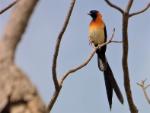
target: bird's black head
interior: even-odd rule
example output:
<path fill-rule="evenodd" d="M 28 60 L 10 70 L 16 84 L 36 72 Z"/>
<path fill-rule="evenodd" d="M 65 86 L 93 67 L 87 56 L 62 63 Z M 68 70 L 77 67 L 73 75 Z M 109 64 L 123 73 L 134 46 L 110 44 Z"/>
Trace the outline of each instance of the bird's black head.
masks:
<path fill-rule="evenodd" d="M 92 10 L 87 14 L 89 15 L 95 20 L 99 12 L 96 10 Z"/>

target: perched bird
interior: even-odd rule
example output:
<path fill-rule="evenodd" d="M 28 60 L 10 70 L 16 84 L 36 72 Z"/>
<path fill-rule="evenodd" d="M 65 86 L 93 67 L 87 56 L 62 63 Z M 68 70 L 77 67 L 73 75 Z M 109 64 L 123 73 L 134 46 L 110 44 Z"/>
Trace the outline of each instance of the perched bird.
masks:
<path fill-rule="evenodd" d="M 98 66 L 100 70 L 104 73 L 104 77 L 106 89 L 107 95 L 108 100 L 110 109 L 111 109 L 112 105 L 112 101 L 113 91 L 115 92 L 120 102 L 123 104 L 123 97 L 117 83 L 115 79 L 112 71 L 105 55 L 106 49 L 106 45 L 104 46 L 96 51 L 98 57 L 97 58 L 98 62 Z M 89 39 L 90 43 L 92 43 L 95 47 L 101 44 L 106 42 L 107 40 L 107 33 L 105 24 L 102 18 L 102 15 L 96 10 L 92 10 L 87 14 L 89 15 L 93 18 L 92 19 L 89 25 Z"/>

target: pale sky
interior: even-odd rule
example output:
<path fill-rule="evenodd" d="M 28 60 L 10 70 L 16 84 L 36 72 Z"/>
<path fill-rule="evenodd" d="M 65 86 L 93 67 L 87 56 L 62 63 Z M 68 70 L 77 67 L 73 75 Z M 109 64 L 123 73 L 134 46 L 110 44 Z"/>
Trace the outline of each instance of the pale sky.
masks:
<path fill-rule="evenodd" d="M 28 74 L 29 78 L 33 81 L 45 103 L 49 102 L 51 97 L 54 90 L 51 74 L 52 57 L 57 36 L 63 24 L 64 20 L 69 8 L 71 0 L 40 0 L 40 1 L 30 21 L 30 23 L 21 43 L 19 44 L 16 56 L 16 62 L 21 68 L 24 72 Z M 121 113 L 129 113 L 129 110 L 123 85 L 123 77 L 121 61 L 122 59 L 122 48 L 121 44 L 110 44 L 108 46 L 106 55 L 115 77 L 123 94 L 124 98 L 124 105 L 121 105 L 117 99 L 115 93 L 113 96 L 113 101 L 112 110 L 110 111 L 107 100 L 105 87 L 104 82 L 103 73 L 98 70 L 97 63 L 96 54 L 95 56 L 88 65 L 81 70 L 75 73 L 70 77 L 65 80 L 64 84 L 59 97 L 51 113 Z M 64 35 L 63 40 L 61 44 L 60 53 L 58 59 L 58 73 L 60 76 L 69 69 L 77 65 L 82 63 L 88 56 L 92 50 L 92 48 L 89 44 L 88 39 L 88 25 L 91 19 L 87 14 L 90 10 L 94 9 L 98 10 L 103 14 L 103 18 L 107 27 L 108 37 L 111 36 L 112 30 L 114 27 L 116 29 L 115 36 L 115 40 L 121 40 L 122 38 L 121 32 L 122 28 L 121 23 L 122 21 L 121 14 L 117 11 L 111 8 L 102 0 L 77 0 L 73 12 L 68 28 Z M 150 106 L 145 99 L 142 90 L 135 83 L 146 78 L 150 84 L 150 74 L 149 70 L 150 64 L 150 43 L 149 45 L 150 39 L 150 9 L 148 11 L 140 15 L 134 17 L 130 19 L 129 24 L 129 67 L 132 91 L 134 101 L 136 104 L 140 113 L 146 113 L 150 112 Z M 0 34 L 2 35 L 5 26 L 10 16 L 12 10 L 8 10 L 4 15 L 0 15 Z M 136 11 L 144 7 L 150 0 L 135 0 L 131 11 Z M 124 0 L 120 1 L 116 0 L 113 0 L 113 3 L 115 3 L 123 8 L 125 8 L 128 0 Z M 6 6 L 11 0 L 2 0 L 0 3 L 0 9 Z M 148 90 L 149 95 L 150 97 L 150 90 Z"/>

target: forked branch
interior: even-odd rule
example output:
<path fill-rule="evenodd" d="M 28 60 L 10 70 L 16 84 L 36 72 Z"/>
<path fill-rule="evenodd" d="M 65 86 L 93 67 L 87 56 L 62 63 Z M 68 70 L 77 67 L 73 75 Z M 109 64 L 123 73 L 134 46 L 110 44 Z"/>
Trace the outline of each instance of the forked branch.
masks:
<path fill-rule="evenodd" d="M 61 85 L 60 87 L 57 77 L 57 61 L 59 53 L 60 44 L 63 37 L 64 32 L 65 32 L 67 27 L 72 13 L 76 0 L 72 0 L 71 3 L 69 10 L 67 15 L 63 26 L 57 38 L 57 39 L 54 52 L 52 64 L 52 76 L 55 88 L 54 94 L 53 95 L 47 107 L 47 113 L 49 113 L 53 107 L 53 105 L 54 105 L 56 101 L 58 96 L 61 89 Z"/>
<path fill-rule="evenodd" d="M 144 80 L 140 81 L 142 82 L 137 82 L 137 86 L 138 85 L 141 87 L 145 97 L 148 103 L 150 104 L 150 99 L 146 91 L 147 88 L 150 87 L 150 84 L 146 85 L 145 86 L 146 79 Z"/>
<path fill-rule="evenodd" d="M 54 81 L 55 90 L 59 90 L 59 84 L 57 78 L 57 70 L 56 72 L 57 68 L 57 60 L 59 52 L 60 44 L 64 33 L 67 27 L 72 13 L 76 0 L 72 0 L 69 10 L 67 15 L 63 26 L 57 38 L 56 44 L 53 57 L 52 69 L 53 83 Z"/>

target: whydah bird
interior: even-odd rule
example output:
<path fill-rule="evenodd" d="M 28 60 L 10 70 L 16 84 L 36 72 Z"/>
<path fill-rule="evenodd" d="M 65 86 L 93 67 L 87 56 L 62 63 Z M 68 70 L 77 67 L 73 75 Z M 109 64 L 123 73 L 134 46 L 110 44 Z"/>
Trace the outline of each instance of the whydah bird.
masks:
<path fill-rule="evenodd" d="M 109 104 L 110 110 L 112 106 L 112 104 L 113 91 L 115 92 L 120 102 L 123 104 L 123 97 L 117 83 L 115 79 L 112 71 L 109 64 L 108 63 L 105 53 L 106 51 L 106 46 L 108 45 L 106 45 L 101 48 L 97 49 L 96 54 L 97 52 L 98 67 L 100 70 L 101 71 L 102 71 L 104 75 L 104 79 L 106 88 L 107 96 Z M 98 12 L 100 11 L 95 10 L 91 10 L 88 14 L 89 15 L 93 18 L 92 19 L 89 25 L 89 39 L 90 43 L 92 43 L 95 47 L 106 42 L 107 40 L 107 33 L 105 24 L 102 18 L 102 15 Z"/>

